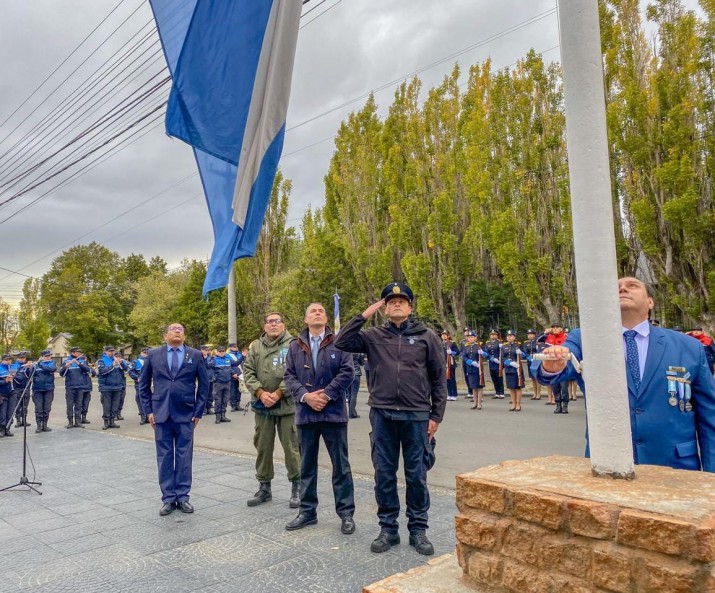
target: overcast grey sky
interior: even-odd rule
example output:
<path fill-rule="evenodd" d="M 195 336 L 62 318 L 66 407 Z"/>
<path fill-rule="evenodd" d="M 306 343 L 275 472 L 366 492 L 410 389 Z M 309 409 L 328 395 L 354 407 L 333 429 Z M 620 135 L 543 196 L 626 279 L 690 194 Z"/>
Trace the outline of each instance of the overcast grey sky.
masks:
<path fill-rule="evenodd" d="M 472 46 L 479 46 L 419 73 L 426 88 L 440 81 L 458 61 L 465 72 L 470 65 L 491 57 L 496 68 L 511 65 L 531 48 L 543 53 L 546 61 L 559 60 L 556 0 L 324 0 L 311 0 L 303 10 L 315 9 L 301 21 L 282 170 L 293 182 L 290 218 L 297 225 L 306 207 L 323 205 L 323 181 L 333 149 L 332 138 L 342 120 L 365 102 L 360 100 L 303 125 L 305 121 Z M 210 221 L 197 175 L 169 190 L 165 191 L 197 170 L 189 147 L 165 135 L 162 124 L 106 161 L 5 223 L 0 223 L 0 251 L 5 255 L 0 266 L 40 277 L 59 253 L 70 246 L 95 240 L 125 256 L 132 252 L 162 257 L 175 267 L 183 258 L 207 259 L 213 243 Z M 0 0 L 0 54 L 3 58 L 0 74 L 0 122 L 4 121 L 118 4 L 119 8 L 56 74 L 0 129 L 1 141 L 28 115 L 30 119 L 0 147 L 0 155 L 53 108 L 66 92 L 78 85 L 152 19 L 146 0 Z M 24 277 L 0 271 L 0 297 L 16 305 Z M 0 208 L 0 222 L 56 184 L 51 182 Z M 382 115 L 387 112 L 396 84 L 375 93 Z M 78 72 L 42 105 L 37 106 L 76 67 Z M 510 33 L 498 35 L 536 16 L 538 20 Z M 101 48 L 96 49 L 124 19 L 126 23 Z M 0 157 L 0 177 L 10 156 Z M 106 224 L 127 209 L 132 212 Z"/>

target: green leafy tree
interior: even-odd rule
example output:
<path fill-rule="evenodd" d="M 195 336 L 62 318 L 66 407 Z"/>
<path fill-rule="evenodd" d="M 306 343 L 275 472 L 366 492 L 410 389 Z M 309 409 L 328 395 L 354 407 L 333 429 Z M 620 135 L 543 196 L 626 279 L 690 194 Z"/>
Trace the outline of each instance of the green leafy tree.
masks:
<path fill-rule="evenodd" d="M 40 291 L 40 279 L 28 278 L 23 285 L 23 296 L 18 314 L 19 333 L 17 339 L 17 343 L 19 347 L 30 351 L 32 356 L 37 357 L 42 350 L 46 348 L 50 335 L 50 329 L 42 305 Z"/>

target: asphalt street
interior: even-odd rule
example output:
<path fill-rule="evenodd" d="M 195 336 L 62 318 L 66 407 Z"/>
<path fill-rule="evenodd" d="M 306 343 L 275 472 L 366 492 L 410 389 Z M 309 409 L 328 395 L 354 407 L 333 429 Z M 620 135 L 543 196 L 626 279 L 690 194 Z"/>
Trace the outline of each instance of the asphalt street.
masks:
<path fill-rule="evenodd" d="M 531 401 L 529 392 L 525 393 L 521 412 L 509 412 L 508 395 L 504 400 L 490 399 L 494 392 L 487 389 L 482 410 L 470 410 L 472 403 L 464 397 L 466 390 L 461 387 L 458 401 L 448 402 L 445 418 L 437 433 L 437 463 L 429 475 L 429 484 L 450 489 L 455 488 L 455 475 L 511 459 L 524 459 L 552 455 L 582 456 L 584 452 L 585 410 L 583 397 L 571 403 L 568 415 L 553 414 L 554 406 L 545 405 L 545 395 L 539 400 Z M 228 412 L 231 423 L 215 424 L 213 415 L 204 417 L 197 428 L 195 436 L 197 446 L 209 450 L 223 451 L 250 456 L 256 455 L 253 443 L 254 425 L 253 412 Z M 364 389 L 359 392 L 357 409 L 360 417 L 349 422 L 349 456 L 354 473 L 372 477 L 373 472 L 370 456 L 369 434 L 370 430 L 367 393 Z M 140 426 L 134 395 L 134 387 L 130 383 L 123 413 L 125 420 L 118 422 L 120 429 L 111 429 L 107 432 L 143 439 L 153 439 L 152 429 L 148 425 Z M 56 390 L 50 425 L 61 428 L 65 422 L 64 388 L 60 384 Z M 85 429 L 101 430 L 102 424 L 99 394 L 95 384 L 88 417 L 91 422 Z M 322 467 L 330 467 L 327 452 L 322 448 L 319 460 Z M 282 450 L 277 441 L 275 458 L 283 462 Z"/>

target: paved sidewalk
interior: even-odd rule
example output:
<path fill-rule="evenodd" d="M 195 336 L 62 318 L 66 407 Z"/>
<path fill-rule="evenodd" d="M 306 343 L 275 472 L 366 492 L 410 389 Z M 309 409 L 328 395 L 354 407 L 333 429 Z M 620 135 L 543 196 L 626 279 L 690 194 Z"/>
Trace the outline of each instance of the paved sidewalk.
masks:
<path fill-rule="evenodd" d="M 86 430 L 55 428 L 52 433 L 36 435 L 32 427 L 28 432 L 28 442 L 43 495 L 22 491 L 0 492 L 0 592 L 5 593 L 25 592 L 40 593 L 149 593 L 200 593 L 361 592 L 362 586 L 427 562 L 408 545 L 404 510 L 401 522 L 402 543 L 385 554 L 372 554 L 368 547 L 378 532 L 372 481 L 355 475 L 357 533 L 342 536 L 334 510 L 329 473 L 320 472 L 318 524 L 293 533 L 283 527 L 297 512 L 287 506 L 290 489 L 283 466 L 277 466 L 273 501 L 250 509 L 245 502 L 256 489 L 253 458 L 207 451 L 195 451 L 192 500 L 197 512 L 190 516 L 175 512 L 167 517 L 159 517 L 160 500 L 153 442 Z M 454 551 L 453 519 L 456 512 L 453 492 L 433 488 L 429 535 L 438 555 Z M 21 429 L 17 429 L 15 437 L 0 440 L 0 488 L 16 483 L 21 475 Z M 32 466 L 27 471 L 33 480 Z"/>

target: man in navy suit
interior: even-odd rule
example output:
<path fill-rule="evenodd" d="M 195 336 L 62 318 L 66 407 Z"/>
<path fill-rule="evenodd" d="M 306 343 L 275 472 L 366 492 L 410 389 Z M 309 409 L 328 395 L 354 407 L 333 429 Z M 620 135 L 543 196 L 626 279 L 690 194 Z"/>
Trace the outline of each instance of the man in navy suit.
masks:
<path fill-rule="evenodd" d="M 185 330 L 181 324 L 171 323 L 164 333 L 165 346 L 150 350 L 143 366 L 139 379 L 140 400 L 143 411 L 155 432 L 155 438 L 159 478 L 163 505 L 159 513 L 163 516 L 169 514 L 176 508 L 185 513 L 191 513 L 195 510 L 188 500 L 192 477 L 193 432 L 204 412 L 209 391 L 209 380 L 206 364 L 201 352 L 185 345 Z"/>
<path fill-rule="evenodd" d="M 654 326 L 648 320 L 654 304 L 646 284 L 635 278 L 627 277 L 618 280 L 624 350 L 626 362 L 631 425 L 635 463 L 667 466 L 680 469 L 715 471 L 715 381 L 709 370 L 705 353 L 701 344 L 680 333 Z M 572 352 L 579 361 L 582 357 L 580 329 L 570 333 L 563 345 L 547 348 L 544 353 L 557 359 L 534 363 L 534 370 L 542 384 L 577 378 L 583 391 L 583 382 L 580 376 L 566 359 Z"/>

